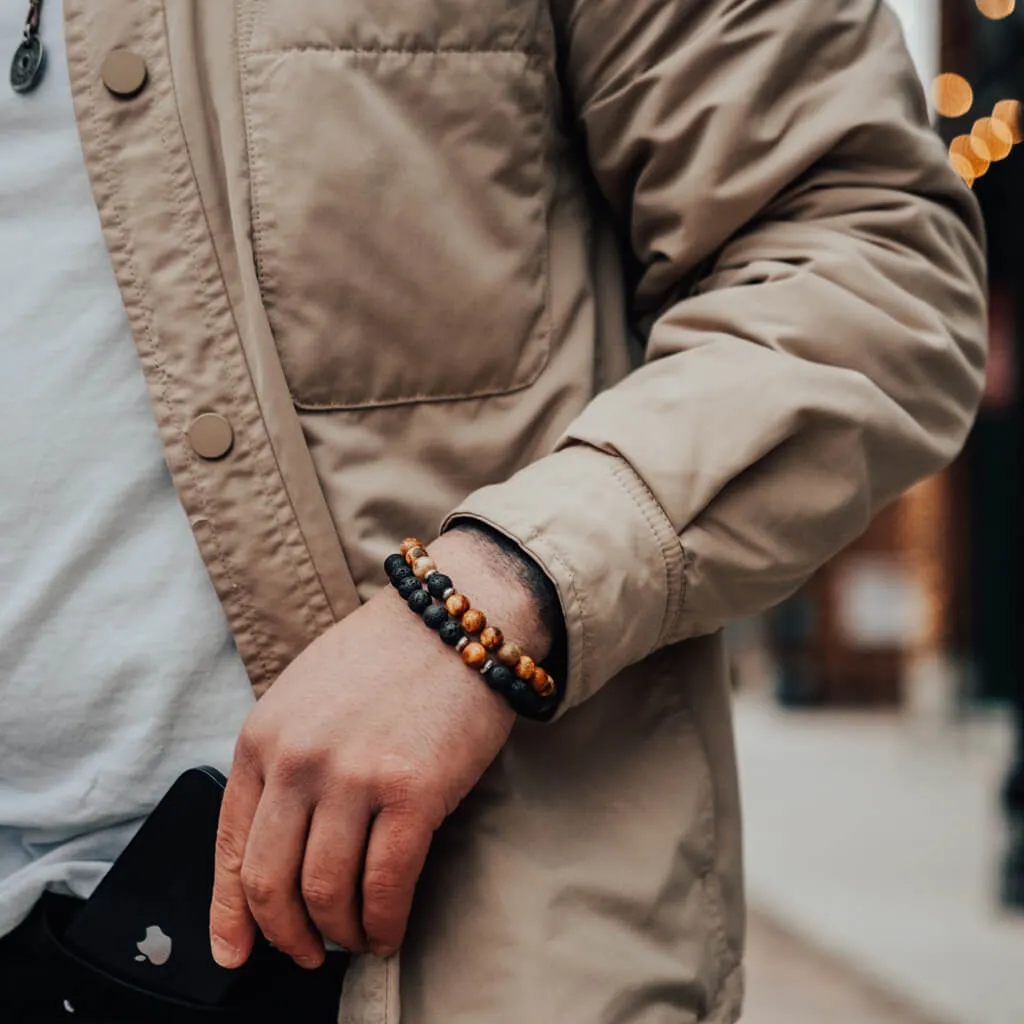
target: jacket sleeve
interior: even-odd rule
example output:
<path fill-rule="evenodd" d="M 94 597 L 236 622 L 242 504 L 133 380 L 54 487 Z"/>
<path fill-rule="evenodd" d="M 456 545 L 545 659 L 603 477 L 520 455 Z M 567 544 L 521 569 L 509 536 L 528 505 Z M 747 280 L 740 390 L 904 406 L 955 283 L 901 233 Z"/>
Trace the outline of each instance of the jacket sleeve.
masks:
<path fill-rule="evenodd" d="M 505 482 L 473 493 L 449 519 L 473 516 L 500 529 L 530 552 L 557 584 L 566 620 L 570 660 L 565 708 L 587 699 L 619 670 L 667 644 L 714 630 L 784 599 L 867 526 L 873 515 L 918 479 L 937 470 L 959 451 L 973 418 L 983 382 L 985 319 L 982 230 L 975 202 L 953 171 L 927 120 L 926 104 L 893 14 L 874 0 L 552 0 L 564 55 L 565 86 L 582 132 L 594 176 L 629 238 L 642 270 L 634 305 L 649 324 L 645 365 L 595 399 L 568 428 L 555 451 Z"/>

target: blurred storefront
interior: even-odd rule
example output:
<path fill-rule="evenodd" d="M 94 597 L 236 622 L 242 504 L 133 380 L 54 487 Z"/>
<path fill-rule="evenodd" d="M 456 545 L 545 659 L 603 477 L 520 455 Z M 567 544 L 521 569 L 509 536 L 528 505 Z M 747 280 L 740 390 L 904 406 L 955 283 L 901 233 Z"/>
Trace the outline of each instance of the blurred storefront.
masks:
<path fill-rule="evenodd" d="M 1024 68 L 1024 0 L 888 0 L 905 23 L 909 46 L 932 101 L 936 125 L 955 167 L 978 197 L 987 223 L 990 272 L 990 358 L 983 406 L 964 453 L 949 470 L 916 486 L 876 519 L 866 535 L 826 566 L 787 604 L 737 631 L 738 741 L 747 818 L 747 871 L 751 905 L 938 1020 L 968 1024 L 1017 1024 L 1024 1019 L 1024 992 L 1019 973 L 1024 947 L 1024 820 L 1024 524 L 1021 377 L 1024 360 Z"/>
<path fill-rule="evenodd" d="M 1019 100 L 1024 98 L 1024 8 L 1009 0 L 895 0 L 891 4 L 903 21 L 909 47 L 933 101 L 937 127 L 951 151 L 951 160 L 976 192 L 987 219 L 991 273 L 991 358 L 984 405 L 963 457 L 947 472 L 917 486 L 878 518 L 866 535 L 822 570 L 803 591 L 767 617 L 767 629 L 776 665 L 780 702 L 796 706 L 898 706 L 909 702 L 954 705 L 964 701 L 1007 700 L 1019 692 L 1022 675 L 1019 632 L 1024 619 L 1022 543 L 1020 366 L 1024 313 L 1024 163 Z"/>

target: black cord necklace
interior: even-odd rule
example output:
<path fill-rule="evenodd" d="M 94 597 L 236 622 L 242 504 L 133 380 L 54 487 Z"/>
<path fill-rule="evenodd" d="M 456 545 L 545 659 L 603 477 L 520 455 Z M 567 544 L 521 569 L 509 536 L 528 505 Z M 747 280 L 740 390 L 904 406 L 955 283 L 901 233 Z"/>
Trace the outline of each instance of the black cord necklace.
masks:
<path fill-rule="evenodd" d="M 16 93 L 29 93 L 41 82 L 45 71 L 46 53 L 39 35 L 41 15 L 43 0 L 29 0 L 29 9 L 23 33 L 22 41 L 15 51 L 10 70 L 10 85 Z"/>

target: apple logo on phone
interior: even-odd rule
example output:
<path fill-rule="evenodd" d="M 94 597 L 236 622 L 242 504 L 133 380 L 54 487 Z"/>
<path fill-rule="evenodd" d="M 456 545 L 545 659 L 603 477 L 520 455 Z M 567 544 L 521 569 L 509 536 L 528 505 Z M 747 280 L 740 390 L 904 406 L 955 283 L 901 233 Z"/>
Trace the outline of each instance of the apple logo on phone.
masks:
<path fill-rule="evenodd" d="M 138 962 L 149 962 L 156 966 L 163 966 L 170 958 L 172 950 L 172 940 L 157 924 L 146 928 L 145 938 L 136 944 L 140 954 L 134 958 Z"/>

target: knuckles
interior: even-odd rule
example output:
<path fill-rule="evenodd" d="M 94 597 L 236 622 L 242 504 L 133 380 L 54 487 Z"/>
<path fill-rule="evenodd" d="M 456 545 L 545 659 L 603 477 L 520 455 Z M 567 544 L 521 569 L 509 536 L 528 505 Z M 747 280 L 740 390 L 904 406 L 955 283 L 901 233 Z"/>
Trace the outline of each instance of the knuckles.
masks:
<path fill-rule="evenodd" d="M 422 775 L 408 768 L 386 767 L 377 772 L 371 782 L 371 787 L 377 798 L 377 802 L 382 806 L 415 809 L 429 799 L 429 787 Z"/>
<path fill-rule="evenodd" d="M 283 886 L 281 880 L 276 880 L 270 877 L 258 867 L 245 863 L 242 867 L 240 875 L 240 881 L 247 900 L 252 908 L 260 908 L 265 907 L 275 902 L 287 888 Z"/>
<path fill-rule="evenodd" d="M 329 793 L 351 799 L 353 795 L 366 800 L 376 810 L 386 807 L 419 812 L 425 807 L 433 809 L 446 803 L 429 770 L 409 762 L 407 757 L 384 753 L 383 745 L 366 741 L 347 744 L 343 752 L 339 751 L 336 737 L 320 739 L 283 734 L 280 730 L 269 729 L 259 721 L 250 720 L 243 729 L 236 743 L 235 762 L 246 774 L 263 780 L 264 785 L 275 783 L 284 788 L 301 791 L 316 799 Z"/>
<path fill-rule="evenodd" d="M 303 880 L 301 890 L 304 903 L 313 916 L 333 917 L 343 910 L 348 902 L 342 892 L 339 884 L 333 884 L 328 880 L 315 877 Z"/>
<path fill-rule="evenodd" d="M 271 775 L 287 787 L 303 789 L 326 776 L 329 763 L 328 753 L 313 746 L 287 746 L 278 753 L 269 767 Z"/>
<path fill-rule="evenodd" d="M 363 880 L 364 918 L 369 915 L 371 920 L 367 925 L 367 930 L 372 932 L 373 917 L 383 912 L 402 896 L 410 881 L 402 877 L 395 871 L 385 867 L 375 871 L 367 873 Z"/>
<path fill-rule="evenodd" d="M 265 746 L 265 741 L 258 728 L 254 726 L 251 718 L 244 726 L 239 734 L 235 745 L 234 758 L 237 765 L 252 770 L 256 775 L 260 774 L 261 756 Z"/>

